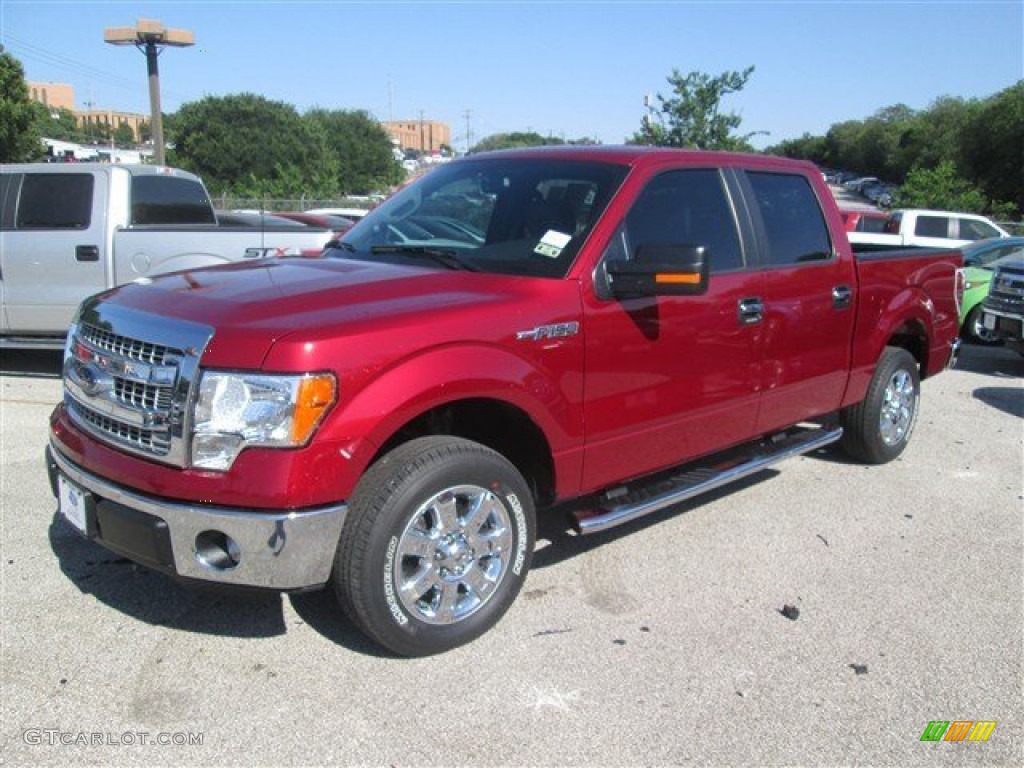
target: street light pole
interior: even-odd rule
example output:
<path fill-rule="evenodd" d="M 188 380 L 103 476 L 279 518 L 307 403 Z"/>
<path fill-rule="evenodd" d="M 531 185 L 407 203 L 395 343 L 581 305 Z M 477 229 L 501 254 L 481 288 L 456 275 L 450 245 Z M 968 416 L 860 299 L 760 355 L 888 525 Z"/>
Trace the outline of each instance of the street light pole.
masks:
<path fill-rule="evenodd" d="M 151 129 L 154 146 L 154 159 L 157 165 L 165 165 L 165 145 L 163 133 L 158 64 L 158 56 L 166 46 L 187 47 L 194 44 L 194 34 L 188 30 L 165 28 L 161 22 L 156 20 L 139 19 L 135 27 L 107 28 L 104 32 L 104 42 L 115 45 L 134 45 L 146 55 L 151 115 Z"/>

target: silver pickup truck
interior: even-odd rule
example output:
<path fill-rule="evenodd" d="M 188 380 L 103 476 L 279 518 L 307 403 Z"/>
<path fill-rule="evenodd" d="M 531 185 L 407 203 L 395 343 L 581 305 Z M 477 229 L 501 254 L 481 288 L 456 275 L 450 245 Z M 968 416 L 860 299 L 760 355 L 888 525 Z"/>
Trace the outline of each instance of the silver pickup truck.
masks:
<path fill-rule="evenodd" d="M 83 298 L 118 285 L 159 274 L 249 259 L 319 252 L 331 237 L 330 231 L 307 227 L 248 226 L 220 227 L 207 191 L 198 176 L 176 169 L 155 166 L 84 163 L 0 165 L 0 347 L 44 348 L 61 346 L 74 313 Z"/>

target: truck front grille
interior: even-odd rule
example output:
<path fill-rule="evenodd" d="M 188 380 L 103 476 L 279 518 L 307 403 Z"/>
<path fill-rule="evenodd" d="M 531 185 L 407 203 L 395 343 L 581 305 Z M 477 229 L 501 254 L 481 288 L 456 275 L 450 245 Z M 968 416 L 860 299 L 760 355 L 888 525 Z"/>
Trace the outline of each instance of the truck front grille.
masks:
<path fill-rule="evenodd" d="M 138 452 L 160 456 L 168 455 L 171 448 L 171 441 L 168 433 L 134 427 L 106 416 L 76 402 L 73 407 L 73 413 L 80 419 L 79 423 L 87 425 L 97 434 L 106 437 L 123 445 L 135 448 Z"/>
<path fill-rule="evenodd" d="M 1000 267 L 993 277 L 990 287 L 990 291 L 983 304 L 985 308 L 998 312 L 1019 315 L 1024 314 L 1024 271 L 1012 268 Z"/>
<path fill-rule="evenodd" d="M 176 466 L 186 466 L 188 461 L 188 407 L 197 376 L 199 357 L 212 335 L 211 329 L 191 323 L 158 319 L 135 311 L 108 305 L 94 299 L 84 306 L 77 323 L 71 328 L 64 361 L 65 405 L 72 420 L 83 430 L 101 441 L 133 454 Z"/>
<path fill-rule="evenodd" d="M 171 351 L 166 346 L 149 343 L 144 341 L 123 336 L 89 325 L 83 325 L 80 330 L 80 337 L 99 350 L 105 350 L 124 357 L 148 363 L 163 364 Z M 179 356 L 181 351 L 176 351 Z"/>

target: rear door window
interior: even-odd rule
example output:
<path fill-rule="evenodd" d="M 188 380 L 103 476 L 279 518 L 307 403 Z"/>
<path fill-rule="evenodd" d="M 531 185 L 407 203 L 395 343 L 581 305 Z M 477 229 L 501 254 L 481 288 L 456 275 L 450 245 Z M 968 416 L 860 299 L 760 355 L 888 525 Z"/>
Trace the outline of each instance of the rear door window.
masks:
<path fill-rule="evenodd" d="M 949 231 L 951 220 L 949 217 L 941 216 L 929 216 L 926 215 L 917 217 L 914 234 L 921 237 L 948 238 L 952 237 Z"/>
<path fill-rule="evenodd" d="M 747 174 L 764 228 L 768 263 L 776 266 L 829 260 L 832 254 L 832 247 L 826 222 L 814 191 L 805 177 L 800 175 L 766 172 L 748 172 Z"/>
<path fill-rule="evenodd" d="M 132 225 L 195 224 L 217 224 L 211 203 L 202 185 L 195 180 L 161 175 L 133 176 L 131 196 Z"/>
<path fill-rule="evenodd" d="M 15 223 L 16 229 L 69 230 L 86 229 L 90 226 L 93 195 L 94 179 L 91 174 L 43 174 L 25 174 L 22 184 Z"/>

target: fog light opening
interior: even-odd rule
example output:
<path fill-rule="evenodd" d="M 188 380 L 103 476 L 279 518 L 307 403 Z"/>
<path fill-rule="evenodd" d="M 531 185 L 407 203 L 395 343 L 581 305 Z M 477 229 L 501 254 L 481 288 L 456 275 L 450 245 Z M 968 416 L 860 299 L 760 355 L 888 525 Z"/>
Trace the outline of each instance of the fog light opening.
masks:
<path fill-rule="evenodd" d="M 234 568 L 240 563 L 241 553 L 238 545 L 231 537 L 220 531 L 207 530 L 197 535 L 195 542 L 196 559 L 203 565 L 213 570 L 226 571 Z"/>

